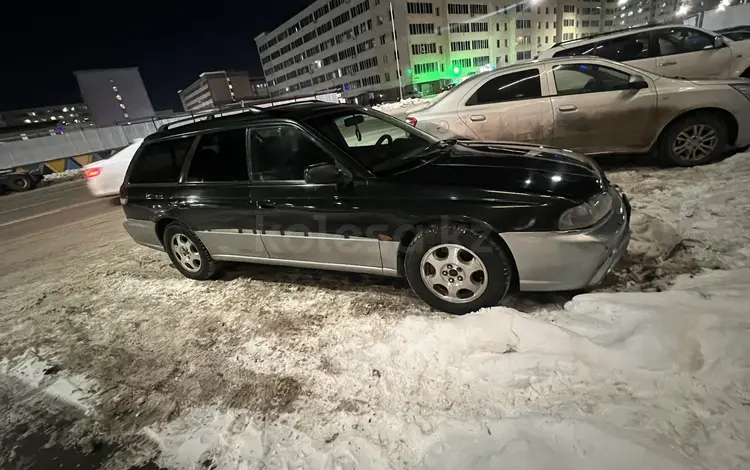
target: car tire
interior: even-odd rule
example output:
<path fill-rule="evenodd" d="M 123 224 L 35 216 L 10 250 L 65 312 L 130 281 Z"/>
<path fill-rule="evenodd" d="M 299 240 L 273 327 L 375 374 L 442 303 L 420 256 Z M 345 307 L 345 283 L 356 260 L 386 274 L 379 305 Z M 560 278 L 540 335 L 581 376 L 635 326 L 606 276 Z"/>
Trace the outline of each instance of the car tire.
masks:
<path fill-rule="evenodd" d="M 404 268 L 407 279 L 414 292 L 429 305 L 444 312 L 456 315 L 462 315 L 487 307 L 495 306 L 505 297 L 511 285 L 513 272 L 511 259 L 502 246 L 496 241 L 466 226 L 450 224 L 429 226 L 420 230 L 407 248 L 404 260 Z"/>
<path fill-rule="evenodd" d="M 18 192 L 24 192 L 33 189 L 34 185 L 32 178 L 26 175 L 22 174 L 18 174 L 10 179 L 6 185 L 13 191 Z"/>
<path fill-rule="evenodd" d="M 708 113 L 700 113 L 680 119 L 669 126 L 660 140 L 659 155 L 661 162 L 666 165 L 687 167 L 710 163 L 718 159 L 726 147 L 728 138 L 726 125 L 716 115 Z M 714 144 L 710 151 L 700 144 L 707 142 Z M 682 146 L 679 152 L 675 150 Z M 696 144 L 700 147 L 691 147 Z"/>
<path fill-rule="evenodd" d="M 175 267 L 186 277 L 196 280 L 206 280 L 215 278 L 218 273 L 219 264 L 211 256 L 204 244 L 192 230 L 178 223 L 172 223 L 165 228 L 162 240 L 163 245 Z"/>

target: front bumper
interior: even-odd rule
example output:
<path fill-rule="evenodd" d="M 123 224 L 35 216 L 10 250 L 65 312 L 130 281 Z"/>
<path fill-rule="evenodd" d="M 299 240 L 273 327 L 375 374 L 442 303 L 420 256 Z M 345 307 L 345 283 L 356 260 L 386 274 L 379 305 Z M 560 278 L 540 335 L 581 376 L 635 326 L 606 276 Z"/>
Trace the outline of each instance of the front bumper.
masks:
<path fill-rule="evenodd" d="M 626 252 L 630 237 L 630 205 L 626 196 L 619 193 L 615 188 L 611 188 L 613 199 L 613 208 L 609 215 L 593 227 L 579 231 L 559 232 L 525 232 L 503 233 L 502 237 L 508 245 L 515 260 L 519 276 L 520 290 L 525 291 L 560 291 L 581 289 L 599 284 Z"/>

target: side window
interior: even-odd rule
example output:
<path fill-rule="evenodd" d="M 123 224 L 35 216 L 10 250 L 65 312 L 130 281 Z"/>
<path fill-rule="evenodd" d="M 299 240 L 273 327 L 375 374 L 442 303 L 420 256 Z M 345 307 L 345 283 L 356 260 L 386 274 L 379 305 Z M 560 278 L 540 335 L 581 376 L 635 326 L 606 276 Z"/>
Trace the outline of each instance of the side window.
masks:
<path fill-rule="evenodd" d="M 251 130 L 250 142 L 250 148 L 252 163 L 252 180 L 261 181 L 288 180 L 304 180 L 304 170 L 309 166 L 320 163 L 334 163 L 332 157 L 323 149 L 316 144 L 308 135 L 298 128 L 287 125 L 282 125 Z"/>
<path fill-rule="evenodd" d="M 628 89 L 628 84 L 630 75 L 624 72 L 607 67 L 593 64 L 567 64 L 554 67 L 553 74 L 557 90 L 557 95 L 569 95 L 576 94 L 622 90 Z"/>
<path fill-rule="evenodd" d="M 541 85 L 538 69 L 531 69 L 518 72 L 505 74 L 495 78 L 482 85 L 478 91 L 468 100 L 467 105 L 477 105 L 541 97 Z"/>
<path fill-rule="evenodd" d="M 135 162 L 129 178 L 129 183 L 177 183 L 185 160 L 194 139 L 194 137 L 174 139 L 146 144 Z"/>
<path fill-rule="evenodd" d="M 564 49 L 559 51 L 555 53 L 553 57 L 563 57 L 585 55 L 592 55 L 595 53 L 596 45 L 595 43 L 573 48 Z"/>
<path fill-rule="evenodd" d="M 676 28 L 668 30 L 664 30 L 656 32 L 659 46 L 659 55 L 663 56 L 693 52 L 709 49 L 713 48 L 713 37 L 700 31 L 687 28 Z"/>
<path fill-rule="evenodd" d="M 649 46 L 649 33 L 641 33 L 616 38 L 598 43 L 596 47 L 595 55 L 619 62 L 642 59 L 650 57 Z"/>
<path fill-rule="evenodd" d="M 195 182 L 221 182 L 248 181 L 249 177 L 246 150 L 246 130 L 243 128 L 201 135 L 194 155 L 191 161 L 186 181 Z"/>

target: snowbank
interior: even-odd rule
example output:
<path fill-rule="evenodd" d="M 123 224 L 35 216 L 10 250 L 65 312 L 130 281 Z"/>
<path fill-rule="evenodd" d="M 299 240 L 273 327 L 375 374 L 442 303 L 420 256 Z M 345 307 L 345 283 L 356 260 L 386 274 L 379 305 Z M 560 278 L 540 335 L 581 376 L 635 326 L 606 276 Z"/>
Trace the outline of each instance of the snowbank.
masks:
<path fill-rule="evenodd" d="M 334 378 L 324 371 L 310 378 L 311 394 L 298 402 L 296 411 L 266 424 L 245 411 L 207 407 L 192 409 L 173 422 L 149 428 L 147 432 L 163 450 L 160 463 L 171 468 L 194 468 L 199 462 L 211 462 L 219 468 L 417 468 L 634 469 L 742 468 L 749 454 L 745 443 L 750 436 L 750 412 L 746 406 L 750 385 L 750 342 L 746 341 L 750 322 L 750 269 L 680 278 L 674 290 L 658 293 L 606 293 L 578 295 L 556 314 L 554 323 L 501 306 L 464 317 L 407 317 L 387 336 L 370 340 L 345 330 L 335 343 L 315 353 L 337 358 Z M 275 366 L 294 369 L 293 363 Z"/>
<path fill-rule="evenodd" d="M 428 103 L 430 100 L 422 98 L 407 98 L 403 100 L 398 102 L 386 103 L 379 105 L 373 106 L 373 109 L 383 112 L 387 112 L 395 110 L 399 108 L 412 107 Z"/>
<path fill-rule="evenodd" d="M 750 264 L 750 153 L 742 153 L 715 164 L 691 168 L 645 169 L 606 172 L 611 181 L 620 185 L 629 196 L 633 207 L 632 229 L 634 234 L 625 260 L 619 274 L 618 288 L 642 289 L 645 285 L 663 289 L 675 274 L 695 273 L 702 269 L 728 269 L 745 267 Z"/>
<path fill-rule="evenodd" d="M 43 176 L 42 184 L 47 185 L 55 184 L 74 180 L 83 178 L 83 169 L 73 169 L 71 170 L 66 170 L 62 172 L 48 174 Z"/>

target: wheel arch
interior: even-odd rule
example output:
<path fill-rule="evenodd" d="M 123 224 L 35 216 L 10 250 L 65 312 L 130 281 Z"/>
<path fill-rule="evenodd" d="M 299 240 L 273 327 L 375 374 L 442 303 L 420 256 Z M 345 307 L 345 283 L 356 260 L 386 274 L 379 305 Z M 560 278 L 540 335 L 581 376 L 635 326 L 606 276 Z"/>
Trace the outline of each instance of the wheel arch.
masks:
<path fill-rule="evenodd" d="M 442 217 L 439 219 L 425 219 L 417 222 L 406 228 L 401 234 L 398 240 L 399 245 L 398 249 L 397 270 L 399 276 L 405 276 L 405 267 L 404 267 L 406 251 L 411 243 L 422 228 L 433 225 L 441 225 L 450 223 L 468 226 L 477 229 L 486 234 L 504 250 L 506 255 L 511 262 L 512 276 L 510 292 L 518 291 L 520 281 L 516 261 L 512 251 L 497 229 L 487 222 L 474 218 L 463 216 L 455 216 L 453 217 Z"/>
<path fill-rule="evenodd" d="M 724 109 L 715 107 L 702 107 L 685 111 L 674 117 L 661 128 L 651 146 L 652 151 L 656 149 L 670 128 L 679 121 L 688 117 L 706 113 L 719 117 L 727 126 L 727 145 L 733 145 L 737 141 L 739 127 L 737 119 L 732 113 Z"/>
<path fill-rule="evenodd" d="M 178 219 L 168 216 L 164 216 L 155 220 L 155 231 L 160 243 L 164 246 L 163 237 L 166 229 L 168 225 L 175 222 L 179 223 Z"/>

